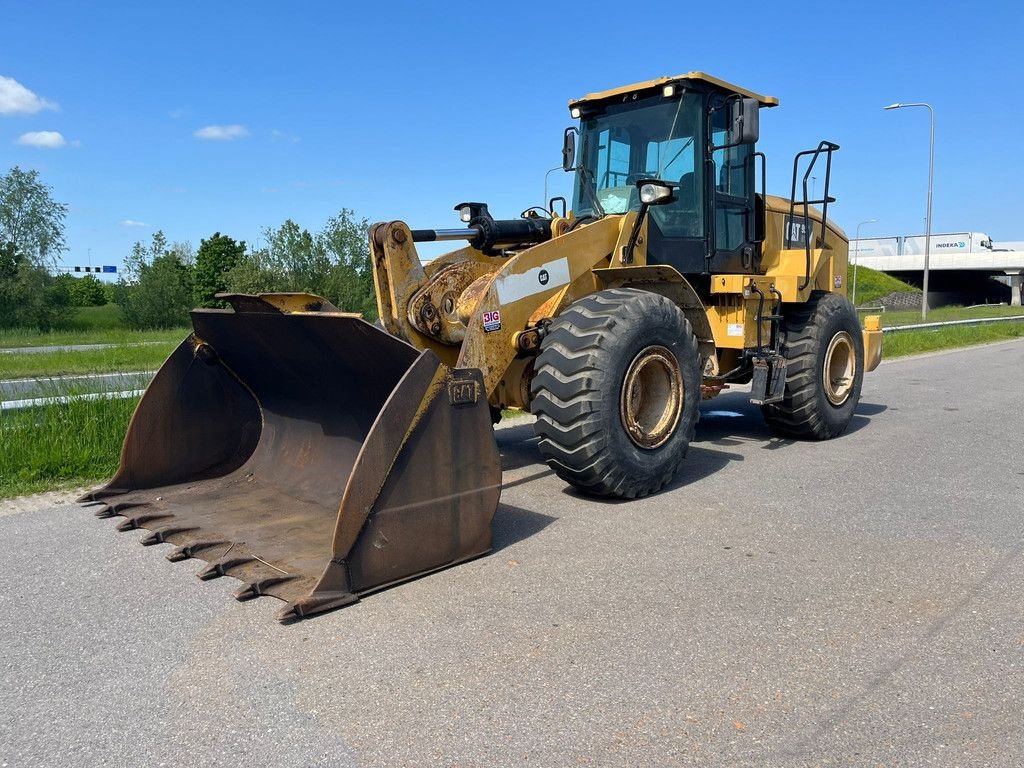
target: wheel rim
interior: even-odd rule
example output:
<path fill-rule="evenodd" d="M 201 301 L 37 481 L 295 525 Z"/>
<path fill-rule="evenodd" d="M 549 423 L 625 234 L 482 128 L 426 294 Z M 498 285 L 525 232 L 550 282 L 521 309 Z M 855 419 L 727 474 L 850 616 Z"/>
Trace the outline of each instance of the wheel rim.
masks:
<path fill-rule="evenodd" d="M 856 371 L 856 361 L 855 350 L 852 338 L 848 332 L 842 331 L 833 337 L 826 351 L 823 366 L 824 391 L 829 401 L 836 406 L 842 406 L 849 398 L 854 386 Z"/>
<path fill-rule="evenodd" d="M 674 354 L 666 347 L 654 345 L 646 348 L 639 353 L 626 372 L 620 398 L 620 417 L 627 434 L 636 445 L 645 449 L 654 449 L 668 441 L 673 434 L 680 418 L 684 396 L 684 388 L 680 366 Z"/>

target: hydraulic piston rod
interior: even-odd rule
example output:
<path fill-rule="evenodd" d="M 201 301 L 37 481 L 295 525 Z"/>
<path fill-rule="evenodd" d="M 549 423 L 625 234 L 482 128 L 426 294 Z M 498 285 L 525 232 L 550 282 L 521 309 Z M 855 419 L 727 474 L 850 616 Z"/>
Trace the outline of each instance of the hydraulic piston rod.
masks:
<path fill-rule="evenodd" d="M 468 227 L 466 228 L 440 229 L 425 229 L 411 230 L 414 243 L 415 242 L 450 241 L 451 240 L 472 240 L 480 234 L 480 230 L 476 227 Z"/>
<path fill-rule="evenodd" d="M 411 230 L 413 242 L 424 242 L 458 240 L 468 240 L 471 246 L 486 253 L 498 246 L 524 245 L 543 242 L 551 239 L 551 222 L 547 218 L 498 220 L 485 216 L 478 216 L 471 221 L 469 227 L 452 229 L 433 229 Z"/>

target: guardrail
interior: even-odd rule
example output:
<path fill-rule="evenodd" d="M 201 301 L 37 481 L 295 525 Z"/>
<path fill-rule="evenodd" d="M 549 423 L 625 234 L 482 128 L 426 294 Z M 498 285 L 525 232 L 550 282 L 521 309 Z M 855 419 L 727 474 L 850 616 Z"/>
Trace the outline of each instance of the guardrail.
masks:
<path fill-rule="evenodd" d="M 881 328 L 883 333 L 912 330 L 923 330 L 943 327 L 981 325 L 1000 322 L 1020 321 L 1024 321 L 1024 315 L 1017 316 L 1007 316 L 946 321 L 927 323 L 922 323 L 885 327 Z"/>
<path fill-rule="evenodd" d="M 57 404 L 65 404 L 76 401 L 108 399 L 123 399 L 133 397 L 141 397 L 145 392 L 144 389 L 123 391 L 90 393 L 73 395 L 64 395 L 48 397 L 28 398 L 4 401 L 0 402 L 0 412 L 25 408 L 45 406 Z"/>

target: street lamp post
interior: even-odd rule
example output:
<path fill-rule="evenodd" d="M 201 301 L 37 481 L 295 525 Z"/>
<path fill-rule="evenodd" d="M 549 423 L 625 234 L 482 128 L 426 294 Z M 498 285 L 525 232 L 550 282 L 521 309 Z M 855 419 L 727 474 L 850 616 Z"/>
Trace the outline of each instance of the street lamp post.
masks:
<path fill-rule="evenodd" d="M 855 248 L 852 293 L 852 297 L 851 301 L 856 307 L 857 270 L 859 263 L 859 238 L 860 227 L 865 224 L 877 223 L 878 219 L 871 219 L 858 223 L 856 230 L 856 234 L 855 239 L 857 243 Z"/>
<path fill-rule="evenodd" d="M 923 271 L 923 284 L 922 319 L 927 320 L 929 283 L 929 267 L 932 208 L 933 175 L 934 161 L 934 111 L 931 105 L 926 103 L 897 103 L 884 107 L 885 110 L 912 107 L 923 107 L 928 109 L 930 113 L 930 148 L 929 171 L 926 226 L 926 238 Z"/>

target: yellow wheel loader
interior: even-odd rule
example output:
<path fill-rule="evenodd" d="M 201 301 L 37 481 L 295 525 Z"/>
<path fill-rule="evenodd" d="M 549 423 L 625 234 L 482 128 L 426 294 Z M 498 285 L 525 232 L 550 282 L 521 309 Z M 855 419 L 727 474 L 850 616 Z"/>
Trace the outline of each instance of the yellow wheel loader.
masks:
<path fill-rule="evenodd" d="M 307 294 L 226 295 L 231 308 L 194 310 L 194 331 L 160 369 L 131 420 L 117 476 L 84 500 L 99 504 L 98 516 L 123 515 L 122 529 L 148 528 L 144 543 L 174 543 L 171 559 L 194 557 L 207 561 L 200 578 L 229 574 L 245 582 L 237 598 L 271 595 L 286 600 L 285 622 L 353 602 L 364 594 L 487 553 L 502 474 L 491 425 L 505 407 L 535 413 L 540 452 L 559 477 L 589 495 L 634 498 L 658 491 L 677 474 L 696 429 L 699 402 L 746 383 L 772 431 L 791 437 L 826 440 L 844 432 L 858 403 L 864 373 L 878 365 L 882 349 L 878 318 L 867 318 L 864 330 L 846 296 L 847 238 L 827 217 L 834 143 L 825 141 L 795 157 L 789 198 L 766 195 L 766 157 L 756 150 L 760 111 L 779 102 L 698 72 L 598 92 L 569 103 L 576 125 L 564 133 L 563 166 L 576 175 L 572 205 L 559 197 L 512 220 L 495 219 L 484 203 L 460 203 L 458 228 L 415 230 L 400 221 L 376 224 L 369 233 L 381 328 Z M 465 246 L 425 263 L 417 256 L 416 242 L 462 240 Z M 821 197 L 810 200 L 807 182 L 815 171 L 824 182 Z"/>

